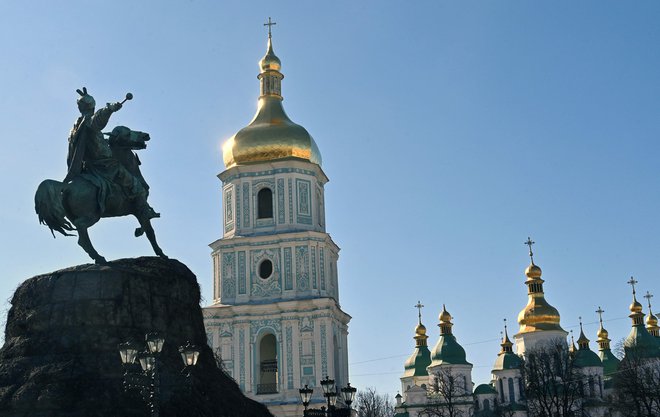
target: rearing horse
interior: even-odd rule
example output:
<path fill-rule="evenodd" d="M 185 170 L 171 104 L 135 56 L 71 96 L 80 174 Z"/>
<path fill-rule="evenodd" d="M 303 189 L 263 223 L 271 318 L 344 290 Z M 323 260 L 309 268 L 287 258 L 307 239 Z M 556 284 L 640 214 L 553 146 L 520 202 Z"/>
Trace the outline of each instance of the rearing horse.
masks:
<path fill-rule="evenodd" d="M 89 238 L 88 229 L 103 217 L 135 216 L 141 226 L 135 230 L 135 237 L 145 233 L 155 253 L 162 258 L 167 258 L 157 243 L 154 230 L 151 224 L 150 217 L 136 204 L 135 199 L 128 199 L 117 184 L 109 184 L 109 192 L 101 194 L 97 185 L 86 178 L 86 173 L 74 177 L 68 184 L 54 180 L 45 180 L 39 185 L 35 197 L 35 209 L 41 223 L 49 227 L 54 237 L 54 230 L 66 236 L 73 236 L 67 232 L 76 230 L 78 234 L 78 243 L 97 264 L 107 263 L 105 258 L 96 251 Z M 117 126 L 113 131 L 109 141 L 113 156 L 117 160 L 148 190 L 148 186 L 139 169 L 140 162 L 133 150 L 146 149 L 146 143 L 150 138 L 147 133 L 132 130 L 123 126 Z M 99 197 L 104 195 L 105 210 L 101 212 Z"/>

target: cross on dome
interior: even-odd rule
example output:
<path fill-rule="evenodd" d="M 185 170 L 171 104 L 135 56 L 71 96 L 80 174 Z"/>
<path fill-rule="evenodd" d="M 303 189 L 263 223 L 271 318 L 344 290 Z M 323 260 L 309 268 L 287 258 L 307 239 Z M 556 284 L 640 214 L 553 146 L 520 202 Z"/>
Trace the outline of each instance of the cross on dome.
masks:
<path fill-rule="evenodd" d="M 418 302 L 414 307 L 418 309 L 418 312 L 419 324 L 421 324 L 421 311 L 424 306 L 419 300 Z"/>
<path fill-rule="evenodd" d="M 651 298 L 653 298 L 653 296 L 648 290 L 645 295 L 643 297 L 647 299 L 647 304 L 648 302 L 649 311 L 651 308 Z"/>
<path fill-rule="evenodd" d="M 523 243 L 529 247 L 529 254 L 532 264 L 534 263 L 533 260 L 533 256 L 532 245 L 536 244 L 535 243 L 534 240 L 533 242 L 529 236 L 526 242 Z"/>
<path fill-rule="evenodd" d="M 272 26 L 277 24 L 276 22 L 272 22 L 271 19 L 271 17 L 268 17 L 268 22 L 263 24 L 264 26 L 268 26 L 268 37 L 270 38 L 272 37 L 271 28 Z"/>
<path fill-rule="evenodd" d="M 630 280 L 626 282 L 632 286 L 632 291 L 634 296 L 636 293 L 635 288 L 635 284 L 639 283 L 638 282 L 638 281 L 634 279 L 635 278 L 631 276 Z"/>
<path fill-rule="evenodd" d="M 600 307 L 602 306 L 598 306 L 598 308 L 595 312 L 599 315 L 599 321 L 602 326 L 602 313 L 606 312 Z"/>

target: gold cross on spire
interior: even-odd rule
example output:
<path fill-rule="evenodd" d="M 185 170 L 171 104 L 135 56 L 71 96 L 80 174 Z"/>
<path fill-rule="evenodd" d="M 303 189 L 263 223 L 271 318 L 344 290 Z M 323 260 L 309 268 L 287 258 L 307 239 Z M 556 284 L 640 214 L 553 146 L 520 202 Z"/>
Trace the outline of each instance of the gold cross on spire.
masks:
<path fill-rule="evenodd" d="M 276 22 L 272 22 L 271 19 L 271 17 L 269 17 L 268 20 L 268 22 L 263 24 L 264 26 L 268 26 L 268 37 L 271 38 L 271 27 L 274 25 L 276 25 Z"/>
<path fill-rule="evenodd" d="M 630 280 L 627 283 L 631 285 L 632 287 L 632 291 L 634 296 L 636 293 L 635 288 L 635 284 L 636 284 L 639 282 L 635 280 L 634 277 L 631 276 Z"/>
<path fill-rule="evenodd" d="M 651 310 L 651 298 L 653 298 L 653 296 L 648 290 L 645 295 L 643 297 L 647 299 L 649 310 Z"/>
<path fill-rule="evenodd" d="M 532 264 L 534 263 L 533 260 L 533 256 L 532 245 L 536 244 L 535 243 L 534 240 L 533 242 L 529 236 L 526 242 L 523 243 L 529 247 L 529 254 Z"/>
<path fill-rule="evenodd" d="M 599 306 L 598 305 L 598 309 L 595 311 L 599 316 L 599 321 L 602 327 L 602 313 L 606 312 Z"/>
<path fill-rule="evenodd" d="M 418 309 L 418 314 L 419 324 L 421 324 L 421 311 L 424 306 L 424 304 L 423 306 L 419 300 L 418 302 L 414 307 Z"/>

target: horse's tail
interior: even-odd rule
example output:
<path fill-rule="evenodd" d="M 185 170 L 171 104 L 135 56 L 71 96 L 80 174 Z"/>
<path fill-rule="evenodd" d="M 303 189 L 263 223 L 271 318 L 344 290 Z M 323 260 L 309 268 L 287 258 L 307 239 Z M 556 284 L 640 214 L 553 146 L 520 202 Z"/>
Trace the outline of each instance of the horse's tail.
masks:
<path fill-rule="evenodd" d="M 38 216 L 40 223 L 47 225 L 50 229 L 54 238 L 55 236 L 53 231 L 57 231 L 65 236 L 74 236 L 66 232 L 76 230 L 65 217 L 66 213 L 63 204 L 63 191 L 65 184 L 61 182 L 53 180 L 44 180 L 39 186 L 35 195 L 35 210 Z"/>

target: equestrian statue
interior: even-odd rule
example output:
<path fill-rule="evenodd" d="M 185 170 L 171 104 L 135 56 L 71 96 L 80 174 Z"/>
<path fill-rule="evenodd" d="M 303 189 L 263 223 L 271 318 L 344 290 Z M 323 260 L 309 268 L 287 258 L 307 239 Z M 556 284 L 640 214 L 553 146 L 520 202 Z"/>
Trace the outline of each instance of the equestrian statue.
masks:
<path fill-rule="evenodd" d="M 47 225 L 55 238 L 54 230 L 66 236 L 73 236 L 67 232 L 77 231 L 78 243 L 97 264 L 103 264 L 107 261 L 94 248 L 89 238 L 88 229 L 103 217 L 135 216 L 140 225 L 135 231 L 135 237 L 146 234 L 155 253 L 162 258 L 167 258 L 157 243 L 151 219 L 160 216 L 148 203 L 149 186 L 140 172 L 140 162 L 133 150 L 146 149 L 146 141 L 150 140 L 149 134 L 132 130 L 124 126 L 117 126 L 109 133 L 102 132 L 108 123 L 111 115 L 122 108 L 123 103 L 134 98 L 130 92 L 122 102 L 110 103 L 96 112 L 94 99 L 84 86 L 82 90 L 76 90 L 79 96 L 77 103 L 81 116 L 77 118 L 68 139 L 67 173 L 63 181 L 45 180 L 39 185 L 35 197 L 35 207 L 40 223 Z"/>

